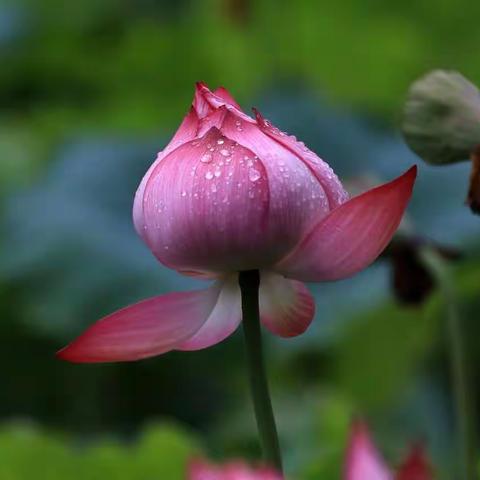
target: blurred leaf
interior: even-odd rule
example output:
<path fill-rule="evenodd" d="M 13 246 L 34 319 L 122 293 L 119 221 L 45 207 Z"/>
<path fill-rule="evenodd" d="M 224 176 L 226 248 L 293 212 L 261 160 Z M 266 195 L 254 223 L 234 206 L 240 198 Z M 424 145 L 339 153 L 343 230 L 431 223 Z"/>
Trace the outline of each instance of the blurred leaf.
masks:
<path fill-rule="evenodd" d="M 183 480 L 187 461 L 193 456 L 199 455 L 200 451 L 197 442 L 186 432 L 174 425 L 158 424 L 149 427 L 142 435 L 138 443 L 133 447 L 110 441 L 95 442 L 87 446 L 75 447 L 63 437 L 37 429 L 31 425 L 12 425 L 2 427 L 0 431 L 0 477 L 4 480 L 30 480 L 34 478 L 40 480 L 99 480 L 107 478 L 122 480 L 148 480 L 156 478 L 162 478 L 174 480 Z"/>
<path fill-rule="evenodd" d="M 421 308 L 400 308 L 394 304 L 388 304 L 382 307 L 358 316 L 346 329 L 338 347 L 338 372 L 340 385 L 355 398 L 360 406 L 384 404 L 392 400 L 400 388 L 410 381 L 412 373 L 435 341 L 438 324 L 438 320 L 430 314 L 428 306 Z"/>

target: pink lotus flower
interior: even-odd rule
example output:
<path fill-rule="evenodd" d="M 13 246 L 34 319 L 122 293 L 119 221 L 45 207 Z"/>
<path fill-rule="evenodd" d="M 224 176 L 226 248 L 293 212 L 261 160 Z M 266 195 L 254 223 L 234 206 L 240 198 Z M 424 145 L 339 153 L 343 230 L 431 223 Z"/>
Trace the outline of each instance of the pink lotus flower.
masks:
<path fill-rule="evenodd" d="M 198 83 L 192 108 L 169 144 L 159 155 L 142 180 L 135 197 L 133 218 L 136 230 L 161 263 L 184 274 L 214 280 L 213 285 L 203 290 L 165 295 L 148 299 L 118 311 L 100 320 L 75 341 L 59 352 L 59 357 L 74 362 L 130 361 L 161 354 L 173 350 L 197 350 L 216 344 L 234 332 L 241 321 L 240 291 L 237 282 L 237 272 L 252 269 L 261 270 L 260 302 L 261 319 L 265 327 L 275 334 L 284 337 L 298 336 L 307 329 L 314 316 L 314 300 L 302 281 L 320 282 L 341 279 L 353 275 L 373 262 L 389 242 L 401 219 L 411 194 L 416 172 L 416 166 L 397 179 L 349 200 L 342 184 L 329 166 L 294 137 L 284 134 L 255 111 L 255 119 L 245 114 L 224 88 L 212 92 L 203 84 Z"/>
<path fill-rule="evenodd" d="M 360 422 L 353 425 L 348 448 L 344 479 L 347 480 L 433 480 L 433 475 L 429 464 L 422 448 L 417 446 L 412 449 L 409 455 L 398 471 L 396 475 L 388 468 L 375 447 L 370 437 L 367 426 Z"/>
<path fill-rule="evenodd" d="M 235 461 L 228 463 L 223 466 L 215 466 L 200 460 L 190 463 L 187 480 L 283 480 L 283 476 L 269 468 L 265 467 L 254 469 L 240 461 Z"/>

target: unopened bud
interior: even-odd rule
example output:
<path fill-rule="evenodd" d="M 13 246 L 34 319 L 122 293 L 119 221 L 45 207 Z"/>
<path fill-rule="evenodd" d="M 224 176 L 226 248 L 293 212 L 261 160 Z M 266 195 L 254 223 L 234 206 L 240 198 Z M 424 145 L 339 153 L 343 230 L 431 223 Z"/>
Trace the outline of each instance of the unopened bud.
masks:
<path fill-rule="evenodd" d="M 438 165 L 452 163 L 470 159 L 473 151 L 480 143 L 480 93 L 477 87 L 459 73 L 454 71 L 435 70 L 417 80 L 410 88 L 405 106 L 402 127 L 404 137 L 409 146 L 423 159 L 429 163 Z"/>

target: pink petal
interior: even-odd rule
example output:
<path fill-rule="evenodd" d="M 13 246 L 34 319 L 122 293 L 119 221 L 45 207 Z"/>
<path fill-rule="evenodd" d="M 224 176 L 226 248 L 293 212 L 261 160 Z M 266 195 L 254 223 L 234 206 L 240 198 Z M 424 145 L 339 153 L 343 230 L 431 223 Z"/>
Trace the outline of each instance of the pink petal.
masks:
<path fill-rule="evenodd" d="M 307 288 L 303 283 L 293 280 L 286 279 L 279 275 L 262 273 L 260 291 L 260 307 L 261 319 L 266 328 L 273 333 L 282 337 L 292 337 L 302 334 L 308 327 L 313 319 L 315 311 L 315 305 L 314 300 Z"/>
<path fill-rule="evenodd" d="M 374 261 L 390 241 L 398 226 L 411 196 L 417 170 L 415 166 L 393 181 L 373 189 L 348 201 L 334 210 L 311 230 L 291 253 L 278 264 L 276 270 L 288 277 L 304 281 L 321 281 L 336 280 L 350 276 L 365 268 Z"/>
<path fill-rule="evenodd" d="M 221 471 L 214 466 L 202 460 L 196 459 L 191 461 L 188 467 L 187 480 L 223 480 Z"/>
<path fill-rule="evenodd" d="M 433 475 L 431 467 L 424 449 L 422 446 L 415 446 L 411 451 L 408 457 L 397 473 L 396 480 L 433 480 Z"/>
<path fill-rule="evenodd" d="M 278 241 L 291 248 L 298 243 L 299 239 L 330 211 L 328 199 L 322 186 L 312 173 L 309 167 L 288 149 L 261 131 L 257 125 L 243 121 L 232 112 L 228 112 L 221 129 L 224 134 L 256 154 L 264 166 L 268 180 L 270 196 L 269 229 Z"/>
<path fill-rule="evenodd" d="M 227 89 L 223 87 L 219 87 L 212 93 L 215 95 L 234 107 L 238 110 L 242 110 L 238 103 L 237 103 L 233 97 L 228 91 Z"/>
<path fill-rule="evenodd" d="M 331 167 L 313 152 L 307 148 L 303 142 L 300 142 L 293 136 L 288 135 L 281 131 L 270 122 L 264 118 L 257 109 L 253 109 L 256 116 L 257 122 L 261 131 L 289 150 L 297 156 L 300 160 L 306 164 L 311 172 L 317 179 L 323 187 L 329 202 L 329 208 L 331 210 L 343 203 L 348 199 L 348 195 L 338 178 Z"/>
<path fill-rule="evenodd" d="M 192 107 L 189 112 L 185 117 L 176 133 L 169 143 L 162 152 L 159 153 L 155 161 L 150 167 L 144 176 L 136 192 L 134 201 L 133 214 L 133 220 L 136 231 L 143 238 L 145 239 L 144 232 L 143 198 L 146 185 L 151 174 L 158 164 L 172 151 L 180 145 L 196 138 L 199 121 L 195 111 Z"/>
<path fill-rule="evenodd" d="M 57 354 L 61 359 L 77 363 L 128 361 L 136 360 L 161 354 L 174 349 L 180 344 L 196 333 L 207 320 L 217 301 L 220 289 L 219 284 L 215 284 L 206 290 L 180 293 L 178 292 L 148 299 L 120 310 L 105 317 L 93 325 L 84 333 Z"/>
<path fill-rule="evenodd" d="M 393 478 L 390 472 L 372 442 L 367 427 L 362 423 L 357 423 L 353 425 L 350 437 L 346 460 L 344 480 L 392 480 Z"/>
<path fill-rule="evenodd" d="M 249 116 L 244 113 L 228 92 L 224 89 L 220 89 L 220 96 L 210 90 L 206 84 L 201 82 L 197 84 L 197 89 L 194 102 L 194 106 L 201 119 L 210 112 L 223 106 L 240 118 L 247 122 L 254 123 L 254 120 Z M 208 111 L 205 105 L 208 105 L 209 110 Z"/>
<path fill-rule="evenodd" d="M 204 92 L 205 89 L 208 90 L 208 88 L 205 83 L 201 82 L 197 82 L 196 85 L 194 97 L 192 105 L 194 110 L 196 113 L 199 119 L 202 119 L 214 110 L 214 107 L 211 106 L 209 102 L 205 99 Z"/>
<path fill-rule="evenodd" d="M 223 105 L 216 109 L 211 112 L 200 121 L 198 131 L 198 136 L 201 137 L 205 135 L 210 129 L 214 127 L 218 129 L 222 127 L 225 117 L 228 111 L 226 107 Z"/>
<path fill-rule="evenodd" d="M 236 276 L 222 282 L 222 288 L 215 306 L 207 320 L 195 335 L 176 347 L 177 350 L 197 350 L 209 347 L 222 341 L 229 336 L 236 330 L 240 323 L 242 318 L 240 290 Z"/>
<path fill-rule="evenodd" d="M 265 467 L 260 467 L 256 469 L 252 468 L 242 461 L 232 461 L 222 466 L 216 466 L 208 463 L 202 460 L 196 460 L 190 462 L 188 469 L 187 480 L 283 480 L 283 476 L 269 468 Z"/>
<path fill-rule="evenodd" d="M 263 165 L 252 152 L 224 136 L 216 129 L 212 129 L 208 134 L 175 150 L 160 163 L 152 173 L 145 189 L 144 202 L 145 236 L 150 248 L 161 262 L 180 271 L 232 272 L 271 264 L 286 253 L 290 247 L 269 233 L 269 186 Z"/>

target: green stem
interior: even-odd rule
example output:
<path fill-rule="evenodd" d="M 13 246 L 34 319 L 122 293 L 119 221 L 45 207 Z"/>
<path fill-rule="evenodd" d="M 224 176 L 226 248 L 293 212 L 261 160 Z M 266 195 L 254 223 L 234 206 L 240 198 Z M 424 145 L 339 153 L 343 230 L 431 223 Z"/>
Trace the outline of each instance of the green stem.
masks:
<path fill-rule="evenodd" d="M 438 286 L 443 295 L 446 306 L 447 320 L 447 330 L 451 368 L 452 384 L 455 399 L 457 428 L 458 448 L 461 458 L 462 476 L 463 480 L 472 480 L 476 478 L 475 441 L 475 434 L 473 428 L 474 420 L 469 383 L 468 367 L 464 334 L 454 286 L 452 281 L 449 267 L 445 260 L 432 248 L 426 247 L 421 252 L 422 260 L 436 280 Z"/>
<path fill-rule="evenodd" d="M 239 272 L 239 282 L 241 293 L 244 331 L 248 372 L 256 419 L 265 460 L 268 464 L 282 472 L 282 462 L 278 438 L 269 391 L 262 349 L 262 341 L 260 324 L 259 299 L 260 274 L 258 270 Z"/>

